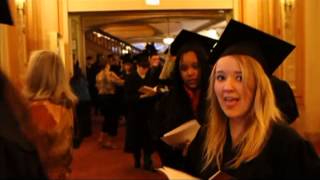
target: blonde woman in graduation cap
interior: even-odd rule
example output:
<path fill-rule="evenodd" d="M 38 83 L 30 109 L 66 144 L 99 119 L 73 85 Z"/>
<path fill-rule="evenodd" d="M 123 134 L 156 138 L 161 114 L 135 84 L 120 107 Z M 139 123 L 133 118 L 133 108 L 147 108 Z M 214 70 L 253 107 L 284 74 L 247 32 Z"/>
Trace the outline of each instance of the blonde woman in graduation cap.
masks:
<path fill-rule="evenodd" d="M 320 179 L 320 161 L 312 145 L 301 137 L 295 130 L 289 127 L 283 119 L 282 115 L 277 107 L 269 77 L 295 47 L 288 43 L 231 19 L 213 52 L 214 56 L 212 60 L 216 61 L 210 77 L 208 96 L 209 105 L 207 115 L 209 123 L 201 128 L 196 138 L 189 147 L 187 158 L 187 171 L 196 176 L 206 179 L 210 178 L 214 173 L 220 171 L 237 179 L 288 179 L 297 178 Z"/>

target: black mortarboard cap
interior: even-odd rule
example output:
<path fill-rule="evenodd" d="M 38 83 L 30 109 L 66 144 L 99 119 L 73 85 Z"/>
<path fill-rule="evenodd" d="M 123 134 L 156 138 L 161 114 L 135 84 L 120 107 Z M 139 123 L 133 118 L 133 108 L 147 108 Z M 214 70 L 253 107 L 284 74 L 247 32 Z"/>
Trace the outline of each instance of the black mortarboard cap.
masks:
<path fill-rule="evenodd" d="M 291 44 L 276 37 L 244 24 L 231 19 L 228 24 L 220 38 L 216 46 L 212 52 L 212 60 L 217 61 L 219 57 L 232 54 L 247 55 L 252 57 L 259 61 L 267 75 L 271 75 L 277 68 L 285 59 L 295 47 L 295 46 Z"/>
<path fill-rule="evenodd" d="M 150 65 L 148 58 L 148 54 L 145 52 L 141 52 L 143 53 L 140 53 L 136 55 L 135 55 L 133 59 L 134 59 L 135 63 L 143 67 L 149 67 Z"/>
<path fill-rule="evenodd" d="M 201 45 L 208 54 L 208 56 L 216 43 L 218 41 L 209 37 L 203 36 L 194 32 L 192 32 L 184 29 L 180 31 L 180 32 L 172 43 L 170 49 L 170 54 L 176 56 L 181 47 L 188 43 L 197 44 Z"/>
<path fill-rule="evenodd" d="M 13 23 L 10 11 L 7 0 L 1 0 L 0 5 L 0 23 L 11 25 L 13 25 Z"/>
<path fill-rule="evenodd" d="M 133 62 L 133 58 L 131 54 L 128 53 L 123 55 L 119 58 L 121 58 L 123 63 L 133 63 L 132 60 Z"/>
<path fill-rule="evenodd" d="M 149 56 L 155 54 L 159 53 L 158 52 L 155 46 L 154 42 L 150 42 L 152 43 L 147 43 L 144 50 L 145 52 L 143 53 L 145 53 Z"/>

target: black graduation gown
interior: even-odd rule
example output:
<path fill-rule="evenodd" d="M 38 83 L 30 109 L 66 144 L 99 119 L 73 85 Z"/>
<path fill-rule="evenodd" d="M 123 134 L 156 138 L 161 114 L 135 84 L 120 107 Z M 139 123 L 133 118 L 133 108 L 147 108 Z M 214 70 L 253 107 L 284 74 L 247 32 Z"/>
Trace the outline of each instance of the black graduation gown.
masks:
<path fill-rule="evenodd" d="M 162 68 L 163 67 L 159 65 L 158 67 L 154 67 L 150 68 L 149 72 L 150 80 L 150 84 L 151 86 L 155 86 L 159 84 L 160 81 L 159 78 Z"/>
<path fill-rule="evenodd" d="M 154 109 L 154 104 L 157 97 L 139 98 L 140 94 L 137 90 L 144 85 L 150 86 L 154 85 L 150 78 L 150 74 L 148 72 L 144 80 L 141 78 L 136 71 L 133 71 L 126 80 L 124 88 L 125 92 L 126 101 L 128 104 L 128 115 L 126 125 L 125 152 L 134 152 L 138 150 L 143 147 L 147 148 L 149 152 L 152 151 L 152 140 L 151 136 L 150 129 L 151 120 Z"/>
<path fill-rule="evenodd" d="M 119 102 L 119 115 L 124 115 L 126 119 L 127 118 L 128 106 L 128 104 L 126 100 L 124 86 L 117 86 L 117 94 Z M 118 76 L 126 82 L 129 76 L 129 74 L 128 74 L 123 71 L 121 71 L 120 75 Z"/>
<path fill-rule="evenodd" d="M 26 178 L 31 179 L 47 179 L 47 175 L 46 175 L 41 163 L 37 152 L 35 147 L 27 140 L 20 130 L 18 125 L 14 118 L 9 116 L 8 113 L 4 112 L 0 109 L 0 116 L 1 114 L 0 123 L 0 179 L 24 179 Z"/>
<path fill-rule="evenodd" d="M 88 89 L 90 94 L 91 100 L 91 101 L 96 109 L 98 106 L 98 91 L 96 87 L 96 77 L 98 73 L 99 73 L 101 68 L 99 68 L 98 62 L 96 62 L 90 67 L 91 68 L 87 67 L 87 71 Z"/>
<path fill-rule="evenodd" d="M 289 124 L 293 123 L 299 116 L 299 113 L 298 108 L 296 103 L 294 94 L 289 84 L 285 81 L 280 79 L 275 76 L 271 76 L 270 80 L 271 80 L 272 87 L 275 95 L 277 105 L 280 110 L 284 115 L 286 119 Z"/>
<path fill-rule="evenodd" d="M 319 158 L 311 144 L 298 135 L 294 130 L 287 126 L 278 124 L 273 126 L 271 135 L 264 149 L 257 157 L 250 161 L 241 165 L 236 169 L 231 169 L 223 166 L 221 170 L 239 179 L 315 179 L 320 179 L 320 162 Z M 186 171 L 203 179 L 207 179 L 217 171 L 217 167 L 214 163 L 208 168 L 203 171 L 201 171 L 203 160 L 201 155 L 204 137 L 206 131 L 206 127 L 202 127 L 197 136 L 190 146 L 186 160 Z M 224 163 L 232 158 L 234 154 L 233 150 L 231 147 L 231 135 L 228 133 L 227 143 L 224 148 Z"/>
<path fill-rule="evenodd" d="M 205 102 L 200 96 L 199 104 L 199 108 L 198 114 L 194 114 L 192 108 L 190 99 L 184 89 L 172 89 L 170 92 L 162 96 L 160 100 L 156 106 L 156 110 L 152 129 L 153 137 L 157 143 L 157 150 L 160 156 L 161 161 L 163 165 L 169 166 L 178 169 L 183 169 L 184 165 L 184 160 L 181 150 L 175 149 L 167 144 L 160 140 L 160 137 L 171 130 L 188 121 L 194 119 L 198 120 L 199 124 L 203 124 L 203 121 L 205 112 Z M 201 96 L 204 97 L 204 95 Z"/>

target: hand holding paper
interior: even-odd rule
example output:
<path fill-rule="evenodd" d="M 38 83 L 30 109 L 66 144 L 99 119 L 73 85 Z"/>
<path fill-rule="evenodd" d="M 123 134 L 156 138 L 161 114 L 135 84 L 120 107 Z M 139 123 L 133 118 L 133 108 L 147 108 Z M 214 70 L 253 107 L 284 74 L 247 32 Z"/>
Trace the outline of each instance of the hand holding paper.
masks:
<path fill-rule="evenodd" d="M 155 95 L 157 92 L 156 88 L 158 87 L 154 86 L 156 87 L 145 86 L 141 86 L 143 87 L 139 88 L 138 92 L 142 93 L 140 96 L 140 98 L 150 97 Z"/>
<path fill-rule="evenodd" d="M 191 143 L 195 137 L 200 127 L 200 125 L 197 120 L 191 120 L 187 122 L 186 122 L 169 132 L 163 135 L 163 137 L 161 137 L 161 140 L 174 147 L 176 147 L 182 144 L 189 143 Z"/>
<path fill-rule="evenodd" d="M 220 170 L 219 169 L 216 173 L 211 176 L 208 180 L 235 180 L 236 178 L 228 174 L 223 172 Z"/>
<path fill-rule="evenodd" d="M 187 173 L 170 167 L 164 166 L 162 168 L 158 168 L 157 170 L 165 174 L 168 179 L 169 180 L 200 180 L 200 178 L 193 176 Z M 219 170 L 211 176 L 208 180 L 235 180 L 236 178 L 230 175 Z"/>
<path fill-rule="evenodd" d="M 175 169 L 165 166 L 164 167 L 157 169 L 162 172 L 166 175 L 169 180 L 200 180 L 200 178 L 195 177 L 182 171 Z"/>

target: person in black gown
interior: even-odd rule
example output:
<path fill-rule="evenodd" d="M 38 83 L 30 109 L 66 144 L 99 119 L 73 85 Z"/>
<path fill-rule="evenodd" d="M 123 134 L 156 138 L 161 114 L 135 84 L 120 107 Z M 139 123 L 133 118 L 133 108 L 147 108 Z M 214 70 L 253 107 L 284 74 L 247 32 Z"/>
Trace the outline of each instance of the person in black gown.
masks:
<path fill-rule="evenodd" d="M 208 92 L 208 123 L 201 127 L 195 139 L 188 148 L 188 153 L 186 157 L 186 171 L 203 179 L 208 179 L 219 170 L 238 179 L 320 179 L 320 160 L 312 145 L 304 139 L 293 129 L 288 125 L 277 107 L 269 77 L 295 47 L 286 42 L 236 21 L 231 19 L 213 52 L 215 64 L 211 74 Z"/>
<path fill-rule="evenodd" d="M 208 78 L 211 70 L 208 60 L 210 51 L 216 40 L 199 35 L 195 33 L 184 30 L 179 33 L 179 34 L 173 43 L 171 49 L 171 54 L 176 56 L 175 65 L 172 72 L 172 79 L 170 91 L 162 96 L 158 103 L 156 105 L 156 113 L 154 113 L 153 133 L 153 137 L 157 143 L 157 148 L 162 164 L 168 166 L 179 169 L 182 169 L 184 164 L 182 153 L 182 149 L 178 147 L 172 147 L 160 140 L 161 136 L 173 129 L 190 120 L 196 119 L 200 125 L 204 123 L 205 106 L 206 106 L 205 100 L 207 87 L 208 87 Z"/>
<path fill-rule="evenodd" d="M 293 91 L 287 81 L 280 79 L 273 75 L 270 78 L 270 79 L 275 96 L 276 100 L 276 103 L 278 107 L 281 111 L 285 117 L 286 121 L 290 124 L 294 122 L 299 116 L 298 106 L 297 105 Z"/>
<path fill-rule="evenodd" d="M 150 64 L 148 60 L 148 54 L 144 53 L 140 53 L 135 58 L 137 61 L 137 66 L 135 70 L 129 75 L 125 82 L 124 89 L 125 99 L 128 105 L 128 112 L 126 122 L 125 152 L 132 153 L 134 160 L 134 168 L 141 168 L 141 160 L 143 156 L 143 168 L 150 171 L 154 171 L 152 157 L 153 149 L 153 145 L 151 137 L 150 127 L 151 119 L 153 111 L 153 105 L 155 101 L 156 96 L 156 92 L 143 93 L 140 90 L 141 87 L 146 86 L 152 87 L 154 85 L 150 75 Z"/>
<path fill-rule="evenodd" d="M 29 114 L 26 103 L 13 85 L 2 71 L 0 71 L 0 179 L 23 179 L 27 178 L 32 179 L 48 179 L 40 160 L 39 155 L 34 145 L 25 135 L 29 128 Z M 0 2 L 0 24 L 13 25 L 13 22 L 7 0 L 5 0 Z"/>
<path fill-rule="evenodd" d="M 27 109 L 26 101 L 24 101 L 22 97 L 14 87 L 5 75 L 0 71 L 0 141 L 0 179 L 21 179 L 25 178 L 38 179 L 47 179 L 47 176 L 44 170 L 40 160 L 39 155 L 35 147 L 27 137 L 26 134 L 31 128 L 29 121 L 29 113 Z M 32 132 L 28 132 L 29 136 Z"/>

